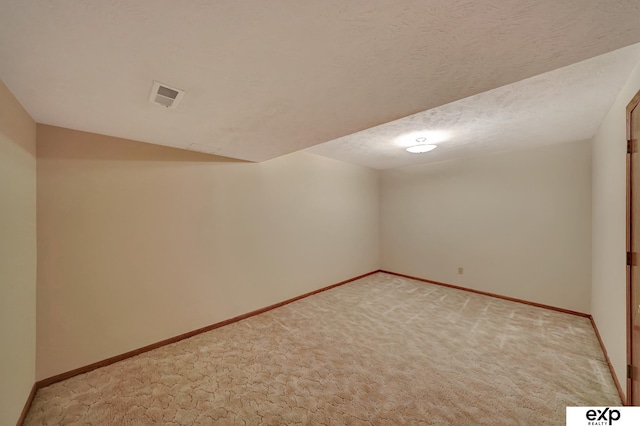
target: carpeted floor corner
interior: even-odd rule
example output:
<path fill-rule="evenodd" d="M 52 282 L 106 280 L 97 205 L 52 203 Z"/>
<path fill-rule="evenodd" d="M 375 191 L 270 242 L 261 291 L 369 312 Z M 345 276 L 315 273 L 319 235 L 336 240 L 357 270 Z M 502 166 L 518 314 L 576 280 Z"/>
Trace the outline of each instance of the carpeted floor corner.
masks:
<path fill-rule="evenodd" d="M 381 425 L 404 424 L 441 425 L 564 425 L 566 406 L 602 406 L 622 404 L 589 319 L 379 273 L 221 328 L 152 351 L 39 390 L 26 419 L 25 425 L 297 425 Z"/>

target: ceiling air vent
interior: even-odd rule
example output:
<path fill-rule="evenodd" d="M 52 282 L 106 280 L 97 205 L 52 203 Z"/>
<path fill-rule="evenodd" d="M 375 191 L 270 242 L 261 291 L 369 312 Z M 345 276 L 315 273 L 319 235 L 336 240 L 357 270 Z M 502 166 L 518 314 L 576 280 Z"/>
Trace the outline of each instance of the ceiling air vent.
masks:
<path fill-rule="evenodd" d="M 169 86 L 165 84 L 154 81 L 151 91 L 149 99 L 150 102 L 155 103 L 167 108 L 175 109 L 185 93 L 185 91 Z"/>

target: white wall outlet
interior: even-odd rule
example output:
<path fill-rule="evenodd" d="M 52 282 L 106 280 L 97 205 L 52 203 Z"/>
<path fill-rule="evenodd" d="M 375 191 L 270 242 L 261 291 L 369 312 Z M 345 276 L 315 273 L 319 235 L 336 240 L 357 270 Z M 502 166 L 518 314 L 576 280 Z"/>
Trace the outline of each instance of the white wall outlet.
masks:
<path fill-rule="evenodd" d="M 463 273 L 463 267 L 458 267 L 458 274 L 462 275 Z"/>

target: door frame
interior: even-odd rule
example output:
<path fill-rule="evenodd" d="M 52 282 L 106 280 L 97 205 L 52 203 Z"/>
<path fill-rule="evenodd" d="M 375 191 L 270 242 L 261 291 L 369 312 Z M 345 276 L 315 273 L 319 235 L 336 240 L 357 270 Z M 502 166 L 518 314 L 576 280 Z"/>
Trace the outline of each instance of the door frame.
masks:
<path fill-rule="evenodd" d="M 632 255 L 626 262 L 626 303 L 627 365 L 633 365 L 633 311 L 635 308 L 635 304 L 632 299 L 632 266 L 636 261 L 635 253 L 632 253 L 633 242 L 632 237 L 633 233 L 632 213 L 635 207 L 633 203 L 633 194 L 636 189 L 633 184 L 633 173 L 638 173 L 632 168 L 631 155 L 632 151 L 637 150 L 637 147 L 631 146 L 631 113 L 640 103 L 640 91 L 638 91 L 627 106 L 626 111 L 626 135 L 627 143 L 626 166 L 626 196 L 627 200 L 626 213 L 626 246 L 627 256 Z M 626 380 L 627 384 L 626 401 L 628 406 L 633 404 L 633 381 L 627 372 Z M 634 369 L 640 366 L 633 366 Z"/>

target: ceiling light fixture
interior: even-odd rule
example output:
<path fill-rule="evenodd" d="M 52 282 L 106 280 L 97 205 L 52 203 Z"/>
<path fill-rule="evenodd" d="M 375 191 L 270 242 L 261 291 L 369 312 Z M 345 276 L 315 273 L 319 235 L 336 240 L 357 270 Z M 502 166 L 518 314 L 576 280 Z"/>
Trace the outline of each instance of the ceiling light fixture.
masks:
<path fill-rule="evenodd" d="M 416 139 L 417 145 L 411 146 L 405 149 L 409 152 L 412 153 L 425 153 L 433 150 L 438 147 L 437 146 L 432 144 L 426 144 L 426 139 L 425 137 L 421 137 Z"/>
<path fill-rule="evenodd" d="M 420 130 L 418 131 L 414 131 L 402 134 L 393 140 L 394 145 L 405 148 L 416 145 L 417 139 L 424 138 L 429 141 L 430 144 L 438 144 L 448 140 L 452 137 L 451 132 L 439 130 Z"/>

